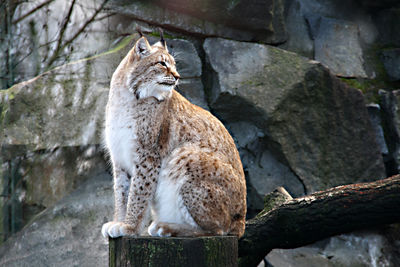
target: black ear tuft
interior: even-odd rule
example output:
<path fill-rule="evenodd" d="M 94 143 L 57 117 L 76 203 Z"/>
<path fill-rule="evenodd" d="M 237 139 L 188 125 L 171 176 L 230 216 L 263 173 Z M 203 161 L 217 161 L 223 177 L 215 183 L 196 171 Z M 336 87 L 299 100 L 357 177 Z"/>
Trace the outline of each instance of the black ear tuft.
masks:
<path fill-rule="evenodd" d="M 142 37 L 144 36 L 142 31 L 140 27 L 138 26 L 137 25 L 136 30 L 139 34 L 141 38 Z"/>
<path fill-rule="evenodd" d="M 164 34 L 162 28 L 159 27 L 158 29 L 160 34 L 160 40 L 161 44 L 165 47 L 163 48 L 166 48 L 166 43 L 164 38 Z"/>

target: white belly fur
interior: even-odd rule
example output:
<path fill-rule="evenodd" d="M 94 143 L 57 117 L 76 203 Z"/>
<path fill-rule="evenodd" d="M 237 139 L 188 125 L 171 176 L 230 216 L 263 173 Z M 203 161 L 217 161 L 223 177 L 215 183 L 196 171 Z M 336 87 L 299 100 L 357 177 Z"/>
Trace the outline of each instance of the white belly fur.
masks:
<path fill-rule="evenodd" d="M 182 198 L 180 195 L 180 190 L 186 179 L 183 177 L 176 181 L 171 181 L 171 179 L 163 174 L 169 172 L 162 170 L 159 177 L 156 193 L 155 199 L 156 204 L 153 215 L 157 221 L 167 223 L 186 224 L 197 228 L 198 226 L 184 205 Z"/>

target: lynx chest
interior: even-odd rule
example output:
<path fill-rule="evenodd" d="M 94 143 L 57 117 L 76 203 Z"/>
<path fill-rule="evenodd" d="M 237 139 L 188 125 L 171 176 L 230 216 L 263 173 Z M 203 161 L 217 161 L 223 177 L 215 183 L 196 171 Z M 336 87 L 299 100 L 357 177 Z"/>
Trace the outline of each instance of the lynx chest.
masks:
<path fill-rule="evenodd" d="M 113 162 L 131 174 L 133 165 L 138 160 L 135 152 L 137 147 L 138 138 L 137 129 L 137 120 L 136 122 L 134 111 L 128 108 L 120 107 L 117 108 L 111 107 L 107 110 L 106 118 L 105 137 L 106 145 Z"/>

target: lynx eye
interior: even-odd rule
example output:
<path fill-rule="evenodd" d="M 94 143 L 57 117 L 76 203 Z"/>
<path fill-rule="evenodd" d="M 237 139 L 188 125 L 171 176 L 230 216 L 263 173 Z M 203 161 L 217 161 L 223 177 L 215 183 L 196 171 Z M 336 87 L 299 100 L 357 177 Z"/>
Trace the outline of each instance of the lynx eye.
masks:
<path fill-rule="evenodd" d="M 159 61 L 158 64 L 160 64 L 165 67 L 167 68 L 167 66 L 165 62 L 163 61 Z"/>

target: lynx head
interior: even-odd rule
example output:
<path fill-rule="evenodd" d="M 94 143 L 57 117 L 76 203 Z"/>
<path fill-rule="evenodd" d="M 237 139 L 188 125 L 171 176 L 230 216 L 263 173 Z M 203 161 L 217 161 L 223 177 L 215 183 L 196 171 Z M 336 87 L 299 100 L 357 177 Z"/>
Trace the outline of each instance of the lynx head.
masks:
<path fill-rule="evenodd" d="M 139 99 L 154 97 L 160 101 L 164 100 L 171 95 L 172 91 L 176 85 L 180 76 L 176 70 L 175 61 L 172 55 L 170 55 L 165 42 L 161 34 L 161 40 L 151 46 L 145 36 L 143 36 L 139 39 L 118 68 L 114 74 L 115 78 L 124 81 L 123 87 L 125 87 Z"/>

